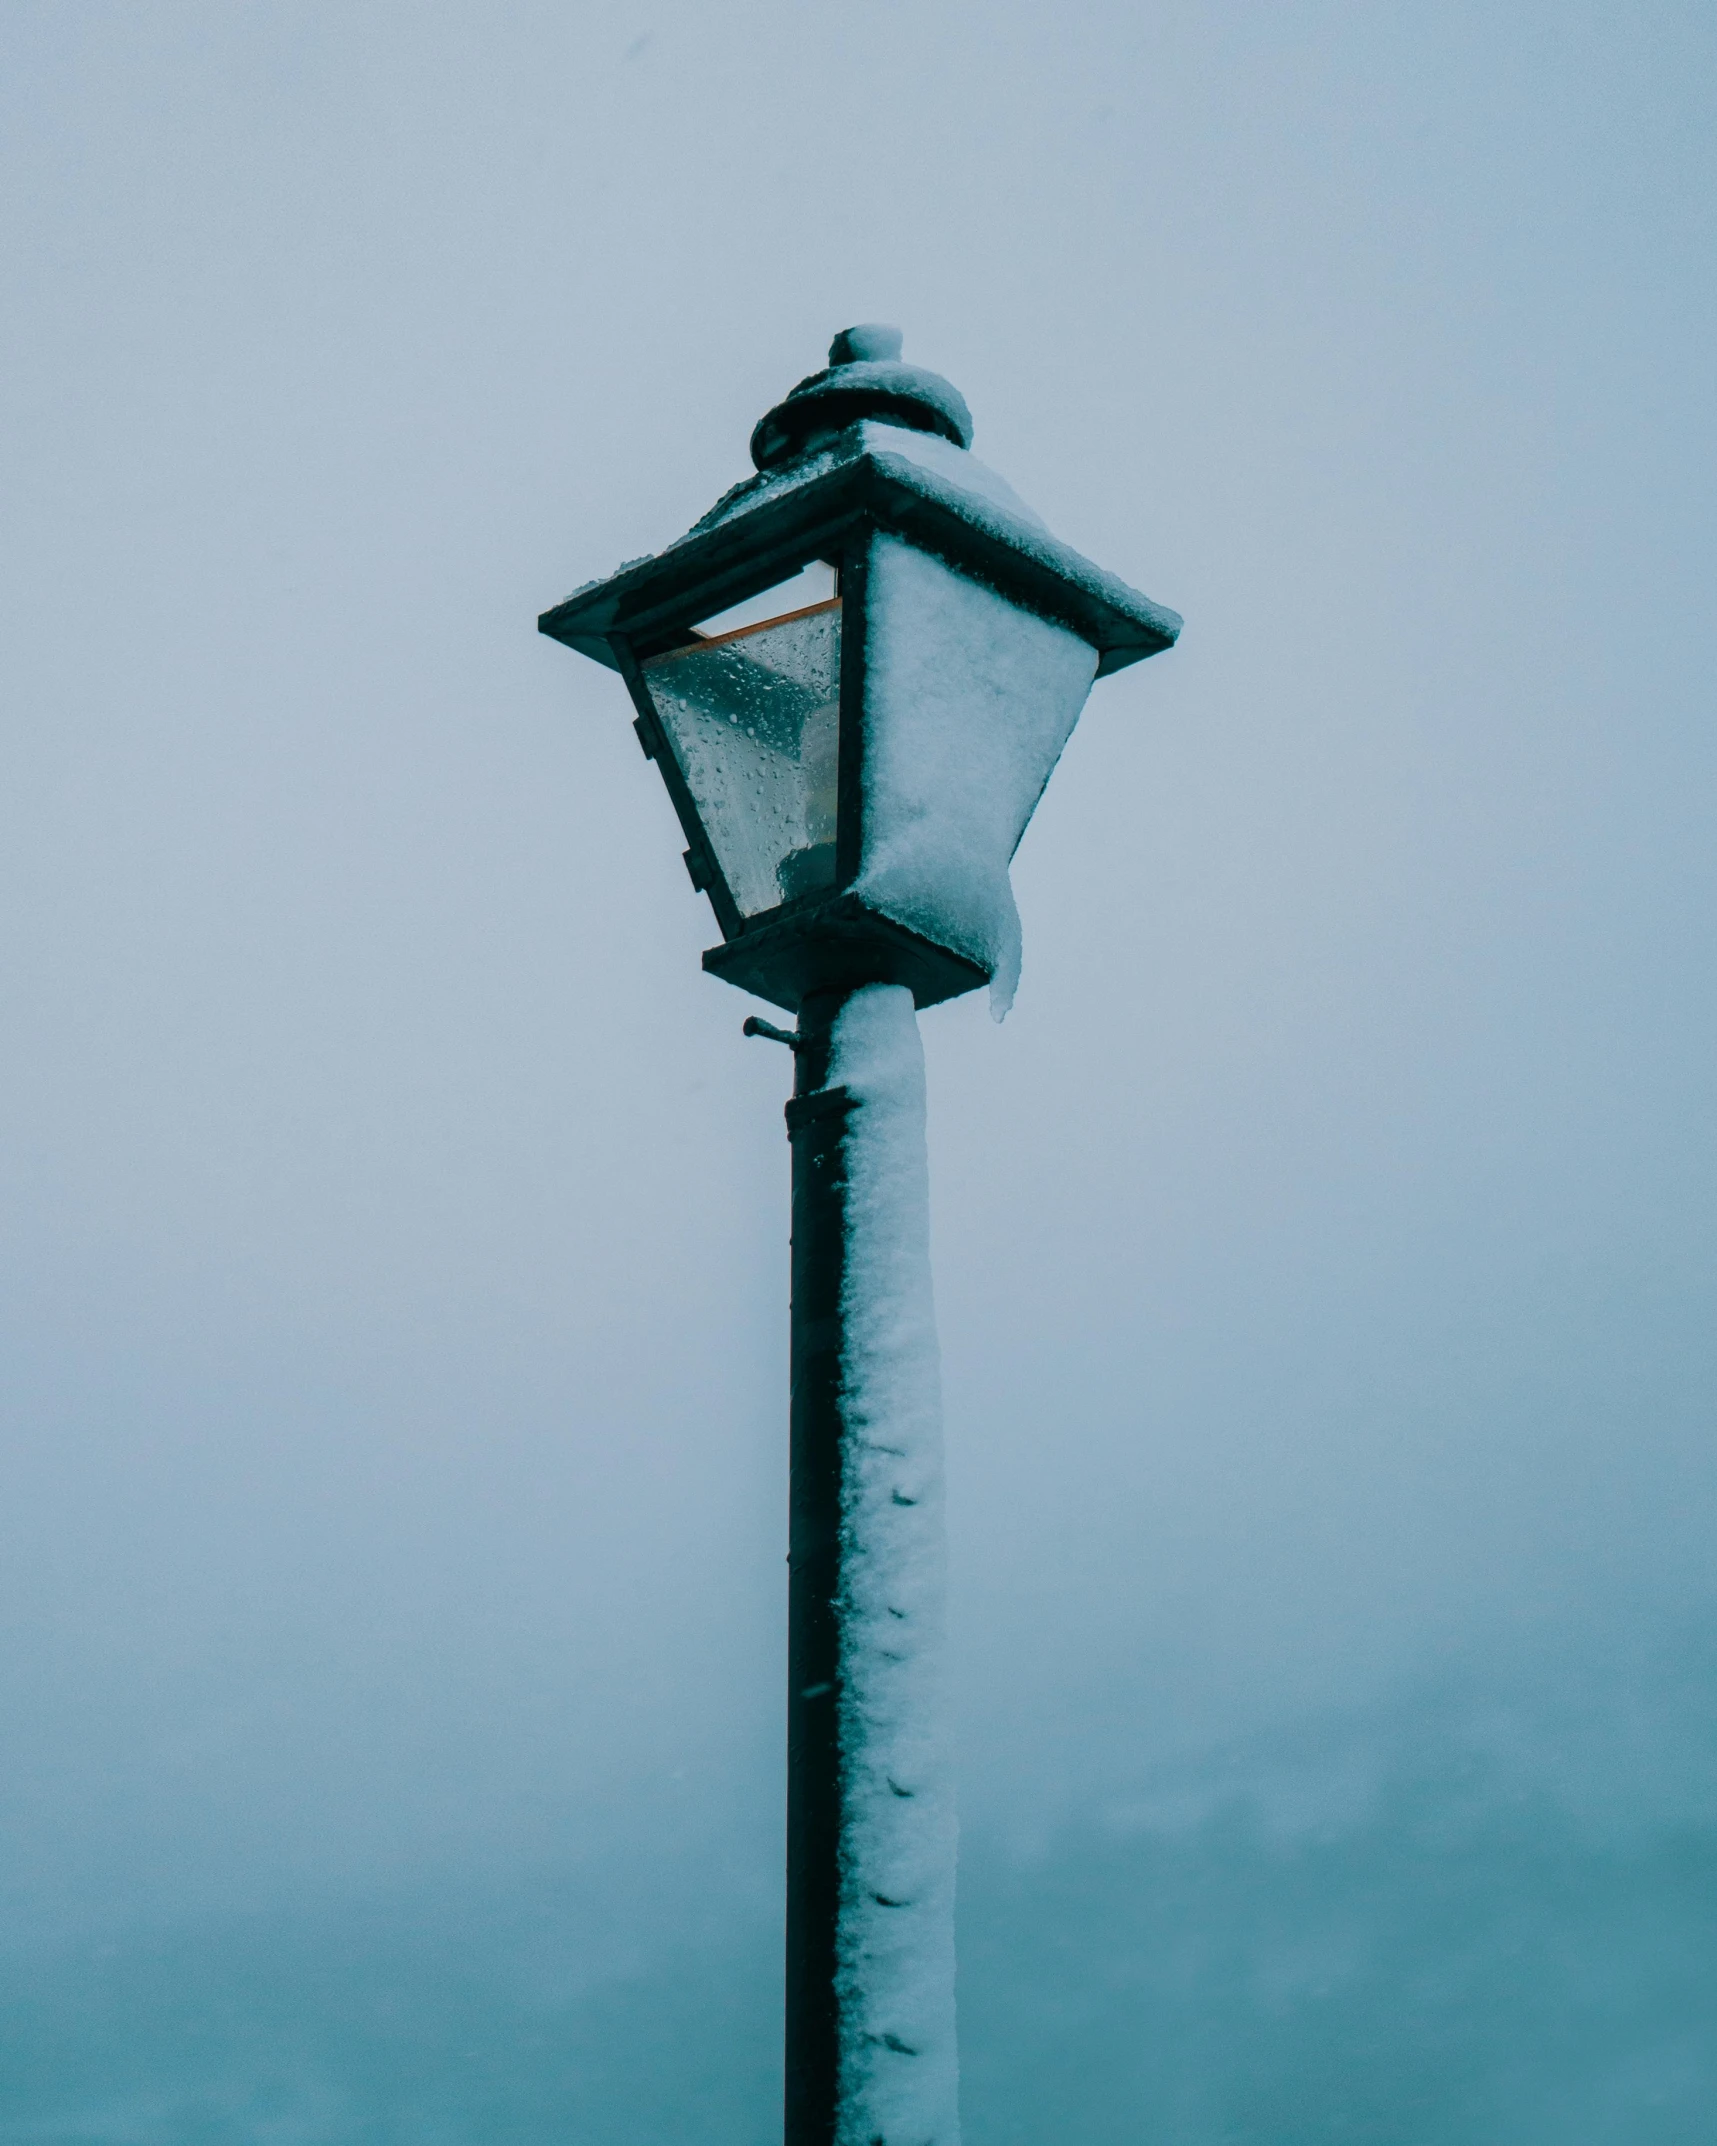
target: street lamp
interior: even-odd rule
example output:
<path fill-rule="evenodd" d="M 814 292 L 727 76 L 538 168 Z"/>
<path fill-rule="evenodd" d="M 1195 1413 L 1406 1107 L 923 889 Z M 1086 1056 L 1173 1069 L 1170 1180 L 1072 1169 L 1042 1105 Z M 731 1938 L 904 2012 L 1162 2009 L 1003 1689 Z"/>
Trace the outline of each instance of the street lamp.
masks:
<path fill-rule="evenodd" d="M 791 1033 L 754 1018 L 745 1025 L 794 1049 L 795 1093 L 786 1110 L 793 1159 L 786 2094 L 786 2146 L 953 2146 L 958 2137 L 953 1987 L 954 1814 L 941 1693 L 943 1546 L 939 1375 L 930 1288 L 923 1068 L 915 1011 L 987 984 L 999 1018 L 1019 981 L 1020 933 L 1007 867 L 1095 678 L 1172 646 L 1181 621 L 1058 542 L 1004 482 L 970 456 L 970 412 L 947 380 L 901 361 L 898 331 L 867 325 L 836 336 L 829 361 L 759 421 L 750 443 L 757 474 L 728 493 L 684 538 L 544 613 L 540 630 L 621 672 L 684 830 L 689 876 L 710 901 L 723 936 L 704 968 L 798 1017 Z"/>

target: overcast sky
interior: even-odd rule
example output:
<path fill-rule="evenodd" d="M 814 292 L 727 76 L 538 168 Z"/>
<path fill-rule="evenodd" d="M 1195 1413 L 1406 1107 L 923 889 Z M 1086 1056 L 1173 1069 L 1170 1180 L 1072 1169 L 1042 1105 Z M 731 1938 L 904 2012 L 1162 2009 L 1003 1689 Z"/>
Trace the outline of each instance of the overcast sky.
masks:
<path fill-rule="evenodd" d="M 1025 975 L 1005 1026 L 976 998 L 925 1016 L 967 1812 L 980 1828 L 1098 1795 L 1128 1764 L 1496 1651 L 1706 1603 L 1713 1470 L 1712 689 L 1713 17 L 1703 8 L 913 4 L 10 5 L 0 27 L 5 683 L 0 881 L 6 1893 L 19 1929 L 600 1848 L 637 1830 L 775 1823 L 785 1594 L 786 1053 L 739 1035 L 751 1003 L 697 968 L 714 929 L 617 679 L 536 635 L 535 615 L 578 583 L 675 538 L 746 470 L 749 427 L 851 321 L 887 320 L 971 402 L 977 448 L 1071 544 L 1187 617 L 1179 648 L 1099 686 L 1016 863 Z"/>

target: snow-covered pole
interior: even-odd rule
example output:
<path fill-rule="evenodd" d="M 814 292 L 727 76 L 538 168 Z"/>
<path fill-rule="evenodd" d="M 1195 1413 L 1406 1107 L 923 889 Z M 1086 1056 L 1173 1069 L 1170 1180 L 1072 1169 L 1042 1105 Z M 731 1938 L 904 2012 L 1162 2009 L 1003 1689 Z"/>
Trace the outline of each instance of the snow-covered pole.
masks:
<path fill-rule="evenodd" d="M 912 992 L 896 984 L 811 994 L 801 1005 L 794 1096 L 786 1108 L 793 1157 L 786 2125 L 786 2146 L 958 2146 L 953 1914 L 956 1836 L 942 1661 L 945 1570 L 939 1370 L 930 1279 L 924 1069 Z"/>
<path fill-rule="evenodd" d="M 1022 946 L 1008 866 L 1095 679 L 1171 647 L 1181 620 L 1059 541 L 1001 477 L 971 456 L 972 413 L 950 381 L 903 358 L 900 330 L 872 322 L 836 335 L 825 367 L 800 381 L 753 429 L 754 476 L 734 487 L 677 542 L 580 589 L 538 619 L 542 632 L 621 673 L 687 843 L 683 862 L 723 933 L 703 968 L 799 1019 L 792 1033 L 752 1015 L 744 1027 L 794 1049 L 790 1618 L 786 2146 L 956 2146 L 953 1923 L 955 1828 L 942 1683 L 944 1561 L 939 1380 L 930 1284 L 923 1061 L 915 1012 L 986 987 L 998 1020 L 1013 1002 Z"/>

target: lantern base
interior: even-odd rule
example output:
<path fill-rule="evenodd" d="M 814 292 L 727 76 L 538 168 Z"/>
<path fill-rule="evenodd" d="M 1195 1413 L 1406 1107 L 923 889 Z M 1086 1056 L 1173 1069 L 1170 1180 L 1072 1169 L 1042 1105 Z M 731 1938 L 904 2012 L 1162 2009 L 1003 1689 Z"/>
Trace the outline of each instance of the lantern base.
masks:
<path fill-rule="evenodd" d="M 832 989 L 849 990 L 868 983 L 892 983 L 910 988 L 916 1008 L 923 1009 L 988 985 L 988 971 L 874 910 L 854 896 L 846 895 L 776 921 L 762 924 L 703 954 L 704 970 L 794 1014 L 810 993 Z"/>

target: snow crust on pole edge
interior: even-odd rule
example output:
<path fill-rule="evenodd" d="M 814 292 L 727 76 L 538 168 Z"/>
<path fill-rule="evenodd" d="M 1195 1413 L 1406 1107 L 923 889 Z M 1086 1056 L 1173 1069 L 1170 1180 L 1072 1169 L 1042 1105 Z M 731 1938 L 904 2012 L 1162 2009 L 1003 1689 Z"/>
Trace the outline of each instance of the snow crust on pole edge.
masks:
<path fill-rule="evenodd" d="M 955 2029 L 954 1896 L 957 1836 L 945 1669 L 946 1564 L 940 1371 L 930 1268 L 924 1060 L 911 993 L 903 986 L 871 985 L 852 994 L 834 1021 L 829 1078 L 853 1098 L 846 1123 L 847 1237 L 841 1377 L 843 1469 L 840 1728 L 845 1779 L 837 1972 L 842 2027 L 838 2146 L 959 2146 L 958 2075 Z"/>

